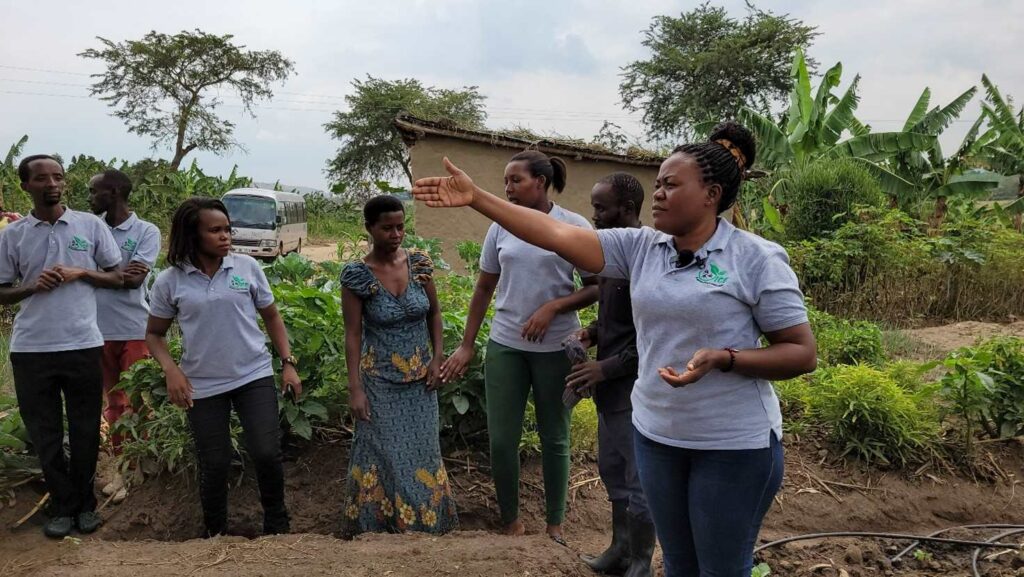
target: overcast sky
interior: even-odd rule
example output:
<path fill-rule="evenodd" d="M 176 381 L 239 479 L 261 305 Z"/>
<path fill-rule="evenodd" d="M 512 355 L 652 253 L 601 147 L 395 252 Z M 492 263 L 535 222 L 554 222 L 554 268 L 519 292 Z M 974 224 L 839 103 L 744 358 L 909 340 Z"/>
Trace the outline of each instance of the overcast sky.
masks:
<path fill-rule="evenodd" d="M 342 109 L 352 79 L 370 75 L 391 79 L 414 77 L 427 84 L 451 88 L 475 84 L 487 96 L 488 124 L 493 127 L 523 126 L 583 138 L 592 138 L 606 118 L 622 126 L 630 134 L 643 135 L 638 116 L 623 111 L 618 95 L 621 67 L 646 55 L 640 40 L 652 17 L 692 9 L 698 3 L 661 0 L 510 0 L 300 1 L 178 0 L 172 3 L 60 0 L 42 3 L 0 0 L 0 153 L 25 133 L 31 138 L 25 153 L 56 152 L 66 157 L 83 152 L 101 158 L 171 157 L 170 150 L 150 151 L 150 141 L 130 134 L 103 103 L 87 97 L 88 74 L 101 71 L 100 63 L 75 56 L 84 49 L 97 46 L 96 35 L 115 40 L 139 38 L 151 30 L 169 33 L 198 27 L 209 33 L 232 34 L 250 49 L 276 49 L 295 62 L 297 74 L 278 89 L 274 102 L 258 107 L 255 119 L 243 115 L 238 107 L 220 109 L 237 126 L 237 139 L 250 150 L 219 157 L 203 152 L 195 156 L 207 173 L 227 173 L 233 165 L 257 180 L 320 187 L 327 185 L 323 167 L 338 147 L 321 128 L 335 110 Z M 758 2 L 760 7 L 800 18 L 822 33 L 808 53 L 825 67 L 842 60 L 845 86 L 857 72 L 862 75 L 858 116 L 877 130 L 898 130 L 924 87 L 932 87 L 933 103 L 946 103 L 988 74 L 1006 93 L 1024 98 L 1024 0 L 952 0 L 787 0 Z M 977 98 L 944 139 L 947 150 L 955 146 L 978 112 Z M 743 0 L 725 0 L 720 3 L 738 17 L 745 15 Z"/>

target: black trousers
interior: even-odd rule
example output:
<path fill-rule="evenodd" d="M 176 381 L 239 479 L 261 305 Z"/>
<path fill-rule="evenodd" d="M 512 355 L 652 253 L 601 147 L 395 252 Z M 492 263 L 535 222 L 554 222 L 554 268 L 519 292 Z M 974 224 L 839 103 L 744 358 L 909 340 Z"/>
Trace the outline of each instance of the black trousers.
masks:
<path fill-rule="evenodd" d="M 228 480 L 233 452 L 230 436 L 230 411 L 233 406 L 241 422 L 245 447 L 255 466 L 261 501 L 264 511 L 264 534 L 288 533 L 289 519 L 284 500 L 284 480 L 277 395 L 273 377 L 266 377 L 218 395 L 193 401 L 193 406 L 187 413 L 197 452 L 200 476 L 200 495 L 207 535 L 225 534 L 227 528 L 228 492 Z"/>
<path fill-rule="evenodd" d="M 40 461 L 46 485 L 52 499 L 54 516 L 65 517 L 95 510 L 97 503 L 94 490 L 94 481 L 100 443 L 100 426 L 103 397 L 101 358 L 102 347 L 87 349 L 41 353 L 10 353 L 20 413 Z M 65 409 L 67 415 L 70 456 L 66 457 L 63 445 Z"/>

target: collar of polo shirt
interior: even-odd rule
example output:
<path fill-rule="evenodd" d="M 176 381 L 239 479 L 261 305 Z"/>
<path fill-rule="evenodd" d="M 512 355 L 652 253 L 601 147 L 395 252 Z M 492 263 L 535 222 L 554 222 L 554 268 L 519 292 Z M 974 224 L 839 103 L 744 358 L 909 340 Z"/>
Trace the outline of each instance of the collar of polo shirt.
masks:
<path fill-rule="evenodd" d="M 230 253 L 223 258 L 221 266 L 219 270 L 223 270 L 232 269 L 234 265 L 234 255 Z M 191 274 L 199 271 L 199 269 L 189 262 L 185 262 L 183 268 L 184 272 L 187 274 Z"/>
<path fill-rule="evenodd" d="M 43 224 L 49 224 L 33 216 L 31 209 L 23 218 L 33 227 Z M 64 206 L 64 211 L 57 221 L 65 224 L 69 224 L 70 213 L 73 211 L 66 206 Z"/>
<path fill-rule="evenodd" d="M 113 228 L 117 230 L 125 231 L 130 229 L 133 224 L 138 220 L 137 215 L 133 212 L 131 212 L 126 220 L 120 224 Z M 105 213 L 103 217 L 105 222 Z"/>
<path fill-rule="evenodd" d="M 705 260 L 711 253 L 724 250 L 732 236 L 735 228 L 728 220 L 718 217 L 716 230 L 712 237 L 694 255 Z M 675 252 L 674 237 L 663 232 L 656 244 L 668 244 L 674 253 Z"/>

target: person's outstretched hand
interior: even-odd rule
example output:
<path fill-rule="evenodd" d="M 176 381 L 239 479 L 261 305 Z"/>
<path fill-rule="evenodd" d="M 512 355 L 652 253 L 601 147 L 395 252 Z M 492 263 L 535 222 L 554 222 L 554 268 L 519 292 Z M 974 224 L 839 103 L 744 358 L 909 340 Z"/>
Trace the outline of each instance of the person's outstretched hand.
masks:
<path fill-rule="evenodd" d="M 456 207 L 467 206 L 473 201 L 475 185 L 469 176 L 453 164 L 445 156 L 443 163 L 450 176 L 444 177 L 430 177 L 418 179 L 414 184 L 412 194 L 416 200 L 424 201 L 429 207 Z"/>

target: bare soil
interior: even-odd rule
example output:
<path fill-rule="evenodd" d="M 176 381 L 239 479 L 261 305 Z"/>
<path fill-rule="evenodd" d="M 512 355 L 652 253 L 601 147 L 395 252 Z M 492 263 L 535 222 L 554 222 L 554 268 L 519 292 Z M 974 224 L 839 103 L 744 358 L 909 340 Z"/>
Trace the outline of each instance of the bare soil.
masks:
<path fill-rule="evenodd" d="M 286 467 L 287 494 L 295 535 L 258 538 L 260 512 L 254 478 L 240 470 L 230 494 L 232 536 L 200 541 L 201 519 L 195 481 L 186 476 L 161 476 L 133 489 L 126 502 L 103 509 L 106 524 L 95 534 L 57 542 L 46 539 L 39 532 L 45 516 L 37 514 L 16 530 L 7 528 L 32 509 L 43 489 L 38 484 L 18 488 L 15 502 L 0 512 L 0 575 L 122 576 L 191 575 L 386 575 L 395 577 L 533 575 L 590 575 L 578 558 L 580 552 L 599 552 L 606 542 L 606 528 L 610 511 L 593 462 L 574 464 L 566 529 L 567 549 L 544 537 L 540 468 L 536 459 L 526 459 L 523 480 L 523 517 L 530 533 L 521 539 L 495 534 L 497 511 L 482 454 L 462 454 L 447 463 L 460 507 L 461 530 L 442 537 L 419 535 L 365 535 L 349 541 L 339 539 L 340 506 L 347 455 L 347 441 L 338 439 L 295 448 Z M 921 534 L 963 524 L 1024 524 L 1024 442 L 987 444 L 973 477 L 936 465 L 909 473 L 886 472 L 830 457 L 823 443 L 812 439 L 788 439 L 786 482 L 760 533 L 762 542 L 808 533 L 842 531 L 874 531 Z M 921 561 L 909 555 L 895 567 L 889 560 L 907 541 L 855 539 L 831 539 L 799 542 L 767 550 L 758 557 L 772 566 L 775 575 L 808 576 L 906 576 L 969 575 L 971 549 L 920 546 L 929 555 Z M 995 560 L 982 563 L 990 575 L 1023 575 L 1024 555 L 1004 550 Z M 997 534 L 997 530 L 951 533 L 958 538 L 984 539 Z M 1024 543 L 1024 534 L 1008 541 Z"/>
<path fill-rule="evenodd" d="M 998 336 L 1014 336 L 1024 338 L 1024 321 L 1017 321 L 1006 324 L 1002 324 L 972 321 L 967 321 L 946 325 L 902 331 L 909 337 L 926 345 L 942 354 L 947 353 L 961 347 L 972 346 L 983 340 Z"/>
<path fill-rule="evenodd" d="M 337 243 L 319 243 L 302 247 L 301 254 L 312 261 L 317 262 L 322 262 L 334 260 L 338 259 L 337 250 Z"/>

